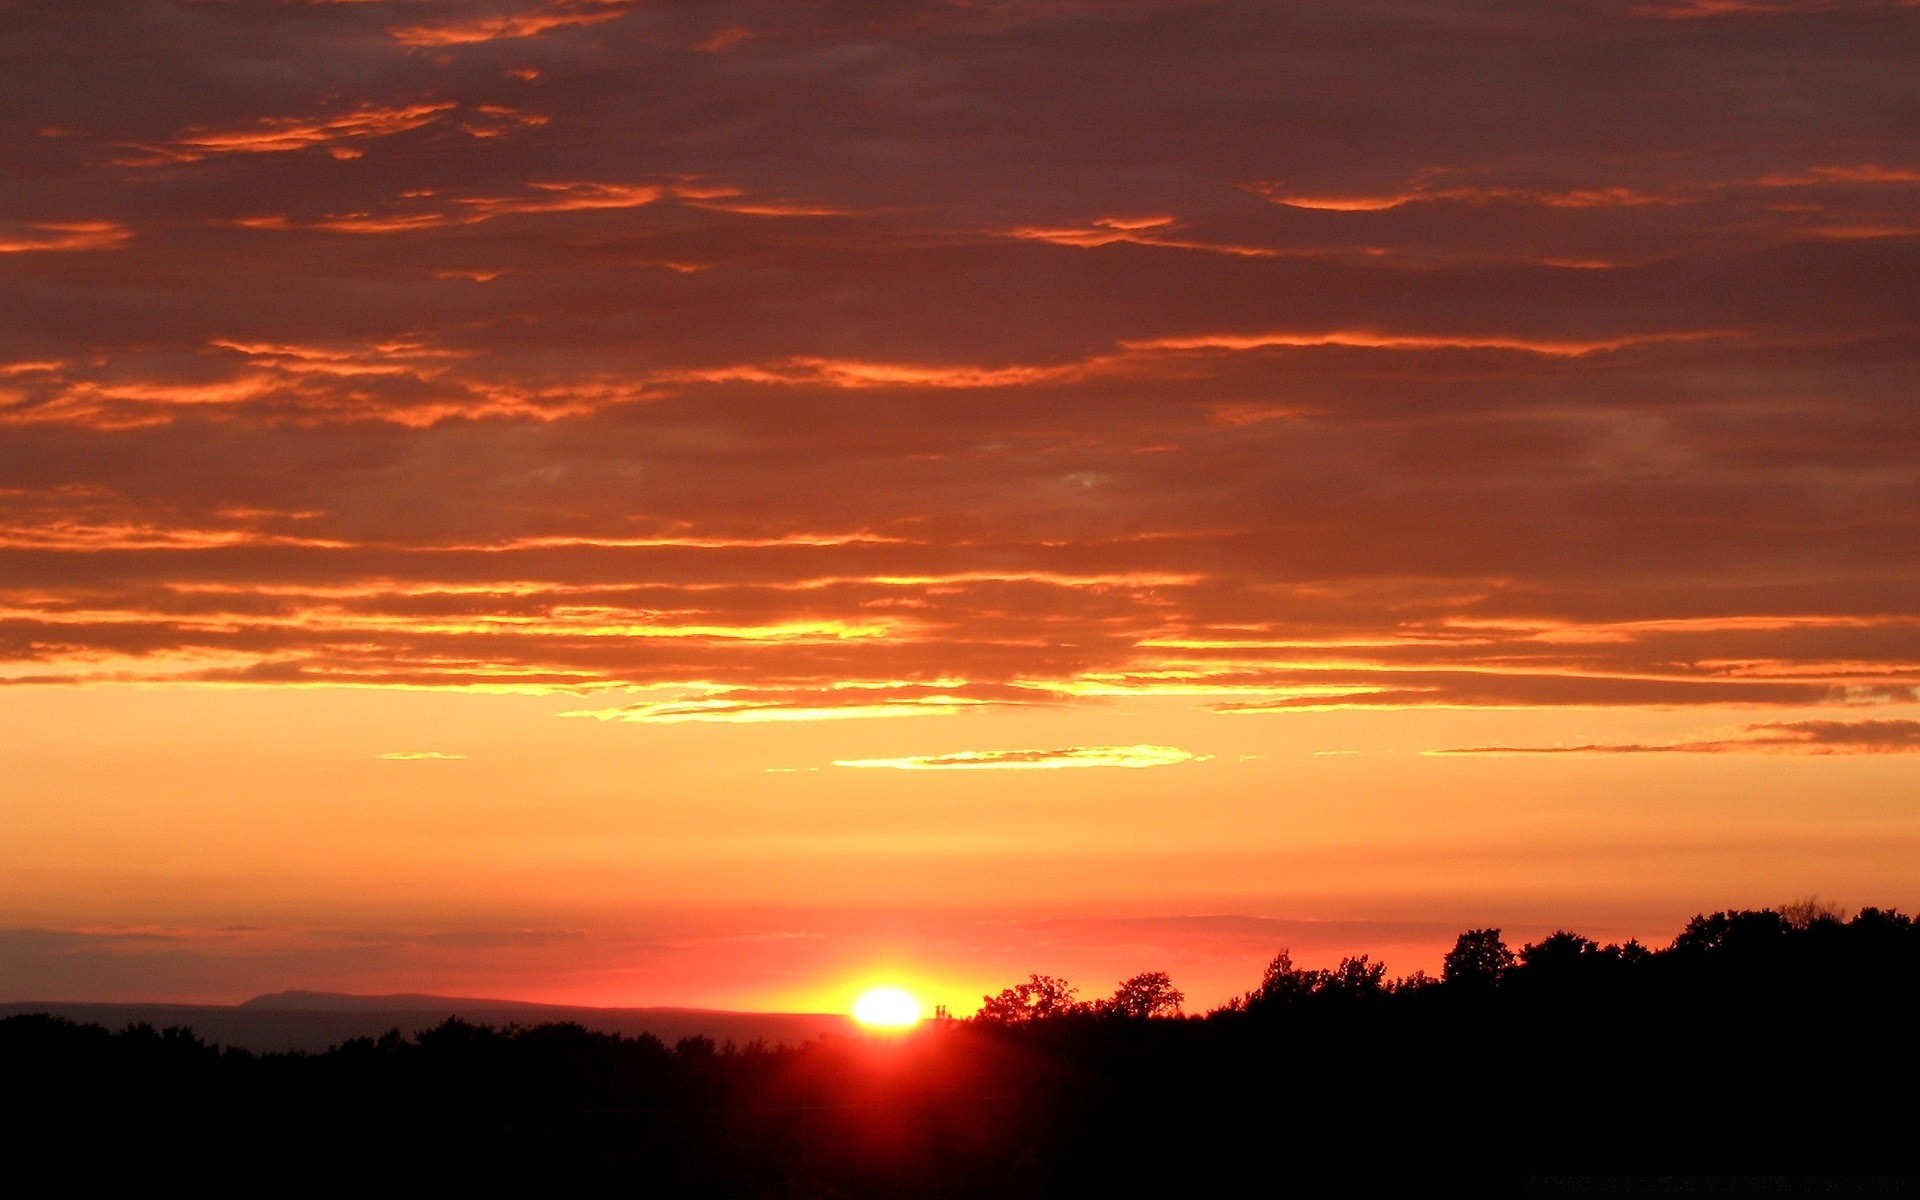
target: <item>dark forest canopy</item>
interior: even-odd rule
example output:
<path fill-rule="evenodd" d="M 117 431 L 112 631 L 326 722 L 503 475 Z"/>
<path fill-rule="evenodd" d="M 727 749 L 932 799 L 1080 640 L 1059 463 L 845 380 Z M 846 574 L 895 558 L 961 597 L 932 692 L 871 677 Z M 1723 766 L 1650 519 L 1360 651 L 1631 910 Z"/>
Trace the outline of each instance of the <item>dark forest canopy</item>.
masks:
<path fill-rule="evenodd" d="M 255 1054 L 210 1045 L 185 1028 L 109 1030 L 42 1015 L 0 1019 L 0 1074 L 20 1115 L 9 1126 L 16 1169 L 37 1163 L 95 1181 L 188 1177 L 213 1190 L 305 1184 L 580 1192 L 620 1187 L 660 1196 L 1050 1196 L 1198 1188 L 1257 1169 L 1279 1195 L 1349 1171 L 1373 1185 L 1450 1181 L 1509 1190 L 1610 1173 L 1752 1173 L 1866 1190 L 1909 1183 L 1915 1113 L 1911 1085 L 1920 1055 L 1911 1008 L 1920 978 L 1920 925 L 1897 911 L 1867 908 L 1849 918 L 1816 905 L 1699 915 L 1665 948 L 1601 944 L 1564 930 L 1513 951 L 1492 928 L 1462 932 L 1440 975 L 1393 978 L 1363 955 L 1326 969 L 1298 968 L 1283 950 L 1244 996 L 1204 1016 L 1174 1017 L 1182 997 L 1163 972 L 1135 975 L 1107 999 L 1081 1003 L 1065 982 L 1040 975 L 990 998 L 974 1020 L 936 1022 L 906 1037 L 830 1037 L 779 1048 L 596 1033 L 574 1024 L 492 1027 L 452 1020 L 416 1035 L 353 1039 L 322 1054 Z"/>

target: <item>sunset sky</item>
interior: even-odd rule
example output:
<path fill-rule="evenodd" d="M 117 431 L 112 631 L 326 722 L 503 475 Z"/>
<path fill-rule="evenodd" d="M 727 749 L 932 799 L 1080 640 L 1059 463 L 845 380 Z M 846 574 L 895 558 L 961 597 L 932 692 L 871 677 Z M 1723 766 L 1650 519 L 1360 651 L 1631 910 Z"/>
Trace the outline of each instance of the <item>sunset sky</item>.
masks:
<path fill-rule="evenodd" d="M 1666 941 L 1694 912 L 1798 899 L 1920 908 L 1920 6 L 1864 0 L 678 2 L 633 0 L 25 0 L 0 35 L 0 999 L 235 1001 L 280 988 L 435 992 L 596 1004 L 835 1009 L 879 981 L 963 1011 L 1032 971 L 1068 977 L 1092 997 L 1138 971 L 1167 970 L 1199 1009 L 1249 988 L 1281 946 L 1307 966 L 1355 953 L 1430 971 L 1462 928 Z"/>

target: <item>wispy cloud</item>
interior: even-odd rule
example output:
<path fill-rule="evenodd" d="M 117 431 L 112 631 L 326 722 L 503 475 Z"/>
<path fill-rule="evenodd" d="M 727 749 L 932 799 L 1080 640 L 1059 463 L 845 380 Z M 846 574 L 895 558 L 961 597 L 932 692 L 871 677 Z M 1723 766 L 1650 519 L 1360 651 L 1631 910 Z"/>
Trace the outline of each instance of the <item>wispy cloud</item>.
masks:
<path fill-rule="evenodd" d="M 1216 333 L 1173 336 L 1125 343 L 1127 350 L 1145 351 L 1223 350 L 1242 351 L 1276 348 L 1307 348 L 1338 347 L 1379 350 L 1425 351 L 1446 350 L 1491 350 L 1514 351 L 1551 357 L 1578 357 L 1640 345 L 1679 341 L 1690 341 L 1726 335 L 1712 331 L 1667 332 L 1593 339 L 1563 339 L 1381 332 L 1363 330 L 1303 331 Z"/>
<path fill-rule="evenodd" d="M 1920 719 L 1870 719 L 1857 721 L 1825 720 L 1749 724 L 1727 737 L 1669 743 L 1623 744 L 1589 744 L 1569 746 L 1483 746 L 1426 751 L 1433 755 L 1666 754 L 1778 753 L 1816 755 L 1920 753 Z"/>
<path fill-rule="evenodd" d="M 132 236 L 132 231 L 124 225 L 110 221 L 62 221 L 21 224 L 0 223 L 0 254 L 97 250 L 122 248 Z"/>
<path fill-rule="evenodd" d="M 1261 722 L 1326 708 L 1748 705 L 1789 710 L 1911 700 L 1919 683 L 1911 237 L 1920 166 L 1901 130 L 1871 117 L 1912 72 L 1898 53 L 1920 8 L 1671 4 L 1727 20 L 1640 21 L 1614 54 L 1593 56 L 1587 17 L 1542 5 L 1501 26 L 1340 4 L 946 5 L 894 22 L 855 6 L 752 6 L 719 14 L 589 0 L 449 0 L 441 4 L 185 5 L 163 22 L 91 22 L 51 5 L 16 20 L 17 205 L 0 230 L 9 323 L 0 356 L 0 681 L 140 681 L 545 690 L 605 722 L 714 724 L 956 715 L 995 706 L 1177 700 Z M 165 60 L 202 86 L 158 91 L 99 64 Z M 1568 90 L 1671 101 L 1592 113 L 1560 102 Z M 1804 65 L 1775 91 L 1739 85 L 1785 61 Z M 1078 65 L 1008 80 L 1011 61 Z M 1263 132 L 1289 121 L 1284 164 Z"/>
<path fill-rule="evenodd" d="M 586 933 L 580 930 L 511 929 L 507 930 L 462 930 L 427 933 L 407 939 L 422 945 L 463 950 L 511 949 L 545 947 L 579 942 L 586 939 Z"/>
<path fill-rule="evenodd" d="M 737 187 L 682 179 L 647 183 L 583 180 L 533 180 L 514 190 L 468 195 L 428 188 L 385 199 L 370 208 L 298 216 L 288 213 L 253 214 L 232 219 L 238 227 L 264 231 L 303 231 L 390 236 L 475 225 L 504 218 L 618 213 L 664 205 L 755 217 L 813 217 L 845 215 L 847 210 L 799 201 L 752 196 Z M 519 128 L 544 124 L 547 118 L 497 106 L 488 106 L 461 127 L 474 137 L 498 137 Z M 698 264 L 682 264 L 674 268 L 684 273 L 703 268 Z"/>
<path fill-rule="evenodd" d="M 513 12 L 450 17 L 435 22 L 400 26 L 391 29 L 392 38 L 405 45 L 419 47 L 451 47 L 514 39 L 533 38 L 556 29 L 598 24 L 614 20 L 625 14 L 632 0 L 551 0 Z"/>
<path fill-rule="evenodd" d="M 1623 186 L 1602 186 L 1556 189 L 1448 182 L 1443 174 L 1415 180 L 1404 189 L 1373 194 L 1299 195 L 1276 183 L 1257 184 L 1253 190 L 1274 203 L 1292 208 L 1357 213 L 1380 212 L 1411 204 L 1445 202 L 1478 205 L 1498 204 L 1535 205 L 1550 208 L 1608 208 L 1687 204 L 1698 197 L 1686 194 L 1654 193 Z"/>
<path fill-rule="evenodd" d="M 1247 257 L 1271 257 L 1279 252 L 1272 247 L 1211 241 L 1189 237 L 1180 232 L 1180 221 L 1170 216 L 1146 217 L 1101 217 L 1083 225 L 1050 227 L 1020 226 L 1001 231 L 1003 236 L 1048 242 L 1082 248 L 1095 248 L 1119 244 L 1129 244 L 1201 251 Z"/>
<path fill-rule="evenodd" d="M 1043 770 L 1100 767 L 1144 768 L 1208 761 L 1211 755 L 1199 755 L 1179 748 L 1157 745 L 1134 745 L 998 750 L 962 751 L 943 754 L 871 759 L 834 760 L 837 767 L 912 770 Z"/>
<path fill-rule="evenodd" d="M 1059 699 L 1043 690 L 1004 685 L 971 683 L 963 680 L 931 684 L 884 680 L 837 680 L 830 683 L 785 688 L 709 686 L 674 689 L 684 694 L 671 698 L 610 707 L 567 711 L 562 716 L 648 724 L 713 723 L 745 724 L 940 716 L 1005 705 L 1043 703 Z"/>
<path fill-rule="evenodd" d="M 344 157 L 355 157 L 361 152 L 352 144 L 367 139 L 386 137 L 427 126 L 458 106 L 453 101 L 396 105 L 367 104 L 339 113 L 262 118 L 249 125 L 225 128 L 197 128 L 182 132 L 161 147 L 150 147 L 157 161 L 191 161 L 207 155 L 230 154 L 283 153 L 324 146 Z"/>
<path fill-rule="evenodd" d="M 377 757 L 384 760 L 399 761 L 450 761 L 463 760 L 468 757 L 463 754 L 453 754 L 434 751 L 397 751 L 377 754 Z"/>

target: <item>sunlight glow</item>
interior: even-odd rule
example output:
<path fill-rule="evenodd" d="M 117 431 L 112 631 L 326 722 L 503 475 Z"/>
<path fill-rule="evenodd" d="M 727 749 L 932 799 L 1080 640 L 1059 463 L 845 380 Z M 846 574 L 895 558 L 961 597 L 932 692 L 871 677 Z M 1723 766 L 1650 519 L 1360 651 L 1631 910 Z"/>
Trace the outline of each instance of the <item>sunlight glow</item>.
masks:
<path fill-rule="evenodd" d="M 922 1018 L 921 1005 L 911 994 L 897 987 L 877 987 L 864 992 L 855 1002 L 851 1013 L 858 1023 L 871 1029 L 902 1030 L 915 1026 Z"/>

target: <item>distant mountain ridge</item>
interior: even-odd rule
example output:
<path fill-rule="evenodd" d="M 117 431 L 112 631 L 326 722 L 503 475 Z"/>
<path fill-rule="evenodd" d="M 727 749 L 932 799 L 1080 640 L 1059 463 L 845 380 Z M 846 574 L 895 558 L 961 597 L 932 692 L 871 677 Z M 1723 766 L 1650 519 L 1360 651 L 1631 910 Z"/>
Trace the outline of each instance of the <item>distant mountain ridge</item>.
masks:
<path fill-rule="evenodd" d="M 674 1007 L 602 1008 L 488 998 L 450 997 L 416 993 L 373 995 L 294 990 L 256 996 L 238 1005 L 128 1004 L 79 1002 L 0 1002 L 0 1016 L 39 1012 L 116 1029 L 132 1024 L 188 1027 L 206 1041 L 256 1052 L 321 1051 L 358 1037 L 378 1037 L 392 1029 L 407 1037 L 451 1018 L 490 1025 L 571 1023 L 599 1032 L 633 1036 L 649 1034 L 670 1045 L 682 1038 L 700 1036 L 723 1042 L 796 1045 L 829 1034 L 848 1032 L 852 1027 L 849 1016 L 823 1013 L 761 1013 Z"/>
<path fill-rule="evenodd" d="M 284 1011 L 325 1011 L 332 1012 L 399 1011 L 418 1009 L 440 1010 L 450 1007 L 494 1011 L 536 1009 L 590 1012 L 687 1012 L 720 1011 L 671 1007 L 656 1007 L 611 1009 L 492 998 L 454 997 L 420 993 L 370 994 L 343 993 L 309 990 L 289 990 L 256 996 L 240 1003 L 239 1008 Z"/>

